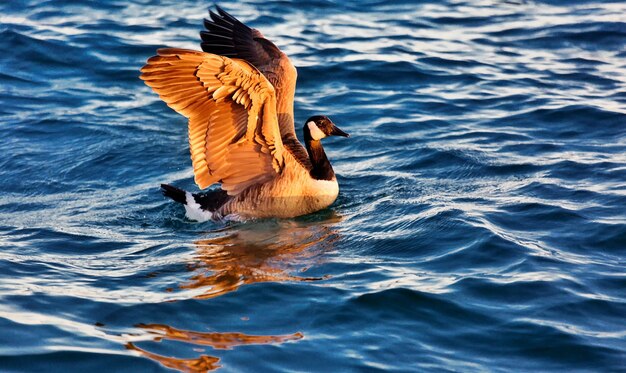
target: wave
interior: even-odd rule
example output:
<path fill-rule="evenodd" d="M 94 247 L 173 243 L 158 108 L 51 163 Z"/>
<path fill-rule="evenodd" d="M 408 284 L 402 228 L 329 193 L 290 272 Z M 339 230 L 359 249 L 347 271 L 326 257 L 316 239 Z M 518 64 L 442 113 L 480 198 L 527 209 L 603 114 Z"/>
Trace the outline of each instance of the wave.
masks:
<path fill-rule="evenodd" d="M 619 369 L 624 359 L 623 307 L 626 185 L 624 23 L 618 16 L 626 12 L 622 3 L 602 1 L 485 1 L 478 3 L 439 1 L 383 1 L 227 2 L 222 7 L 263 32 L 287 52 L 299 71 L 295 110 L 297 134 L 307 116 L 326 113 L 352 136 L 349 140 L 324 143 L 342 189 L 332 208 L 299 219 L 230 223 L 196 223 L 185 220 L 183 208 L 161 197 L 158 186 L 162 181 L 195 191 L 184 118 L 171 111 L 138 78 L 140 66 L 162 46 L 200 49 L 198 32 L 208 4 L 192 1 L 88 2 L 28 1 L 0 3 L 0 130 L 0 329 L 0 352 L 5 369 L 77 368 L 149 369 L 304 370 L 545 371 Z"/>

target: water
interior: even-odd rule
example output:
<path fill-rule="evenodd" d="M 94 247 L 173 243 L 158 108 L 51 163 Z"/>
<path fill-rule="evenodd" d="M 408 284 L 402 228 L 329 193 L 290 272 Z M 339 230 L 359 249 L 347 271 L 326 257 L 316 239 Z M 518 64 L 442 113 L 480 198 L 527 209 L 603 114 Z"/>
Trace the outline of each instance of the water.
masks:
<path fill-rule="evenodd" d="M 302 2 L 268 1 L 224 2 L 220 5 L 269 37 L 291 56 L 299 72 L 296 111 L 298 132 L 308 115 L 327 114 L 353 137 L 326 141 L 327 152 L 339 177 L 340 197 L 330 209 L 302 218 L 230 224 L 187 222 L 182 207 L 160 196 L 158 184 L 165 181 L 194 191 L 184 118 L 171 111 L 138 78 L 140 66 L 161 46 L 199 48 L 199 31 L 209 3 L 202 1 L 113 1 L 25 0 L 0 3 L 0 305 L 0 371 L 130 371 L 203 370 L 221 367 L 225 371 L 590 371 L 626 371 L 626 4 L 619 1 L 362 1 L 349 3 L 321 0 Z"/>

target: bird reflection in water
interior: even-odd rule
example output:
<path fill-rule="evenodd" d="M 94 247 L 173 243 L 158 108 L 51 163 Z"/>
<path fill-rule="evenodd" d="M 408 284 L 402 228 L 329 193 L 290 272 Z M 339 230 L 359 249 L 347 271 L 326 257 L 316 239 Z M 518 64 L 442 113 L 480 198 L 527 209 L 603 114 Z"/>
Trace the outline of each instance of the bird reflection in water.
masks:
<path fill-rule="evenodd" d="M 303 277 L 290 274 L 297 271 L 303 272 L 316 262 L 321 254 L 331 248 L 337 234 L 326 226 L 308 225 L 292 221 L 280 221 L 252 225 L 223 236 L 207 238 L 195 242 L 197 249 L 196 261 L 187 267 L 194 273 L 188 282 L 180 285 L 180 289 L 202 289 L 195 299 L 206 299 L 216 297 L 236 290 L 243 285 L 265 282 L 312 281 L 322 280 L 322 277 Z"/>
<path fill-rule="evenodd" d="M 304 272 L 312 265 L 319 264 L 321 254 L 331 249 L 338 236 L 333 230 L 316 222 L 292 221 L 269 221 L 261 223 L 246 224 L 218 232 L 209 233 L 213 236 L 194 242 L 197 249 L 196 261 L 187 268 L 193 273 L 190 279 L 179 286 L 182 291 L 199 290 L 193 298 L 200 299 L 209 299 L 234 291 L 245 285 L 264 282 L 305 281 L 317 281 L 324 277 L 303 277 L 291 274 L 295 272 Z M 177 329 L 163 324 L 140 324 L 135 326 L 143 331 L 155 342 L 174 341 L 188 343 L 198 347 L 207 346 L 216 349 L 230 349 L 238 346 L 257 344 L 278 344 L 303 338 L 303 334 L 299 332 L 285 335 L 251 335 L 235 332 L 200 332 Z M 169 368 L 187 372 L 202 372 L 220 368 L 219 358 L 203 354 L 195 358 L 186 359 L 155 354 L 128 341 L 126 348 L 136 352 Z M 333 215 L 329 222 L 340 220 Z M 195 348 L 196 352 L 204 350 Z"/>
<path fill-rule="evenodd" d="M 241 333 L 233 332 L 229 333 L 209 332 L 197 332 L 181 330 L 170 327 L 166 325 L 156 324 L 146 325 L 141 323 L 138 328 L 145 329 L 147 333 L 155 335 L 154 341 L 168 340 L 185 342 L 201 346 L 209 346 L 215 349 L 230 349 L 236 346 L 258 344 L 274 344 L 297 340 L 303 338 L 302 333 L 294 333 L 289 335 L 269 336 L 264 336 L 248 335 Z M 126 343 L 126 348 L 140 353 L 143 356 L 159 363 L 168 368 L 175 369 L 185 372 L 203 372 L 219 368 L 219 358 L 214 356 L 202 355 L 196 358 L 183 359 L 156 354 L 136 346 L 133 342 Z"/>

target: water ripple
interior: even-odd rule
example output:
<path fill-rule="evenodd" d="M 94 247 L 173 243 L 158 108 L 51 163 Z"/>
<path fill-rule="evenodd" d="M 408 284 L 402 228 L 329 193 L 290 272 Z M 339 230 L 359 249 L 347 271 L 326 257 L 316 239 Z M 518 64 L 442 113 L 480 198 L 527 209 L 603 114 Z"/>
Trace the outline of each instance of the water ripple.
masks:
<path fill-rule="evenodd" d="M 621 370 L 626 360 L 625 298 L 626 198 L 626 40 L 625 5 L 617 1 L 396 1 L 370 0 L 345 4 L 334 0 L 225 2 L 222 6 L 275 41 L 298 65 L 297 128 L 310 114 L 328 114 L 353 136 L 347 141 L 329 141 L 325 146 L 339 178 L 342 193 L 332 208 L 298 219 L 235 224 L 188 222 L 179 206 L 163 199 L 157 188 L 164 181 L 194 190 L 184 120 L 170 110 L 138 79 L 140 66 L 161 46 L 198 49 L 198 32 L 208 4 L 200 1 L 132 1 L 86 2 L 25 0 L 0 4 L 0 127 L 0 320 L 0 355 L 6 371 L 85 370 L 106 366 L 117 371 L 158 370 L 205 371 L 222 367 L 230 371 L 352 371 L 359 370 L 418 371 Z"/>

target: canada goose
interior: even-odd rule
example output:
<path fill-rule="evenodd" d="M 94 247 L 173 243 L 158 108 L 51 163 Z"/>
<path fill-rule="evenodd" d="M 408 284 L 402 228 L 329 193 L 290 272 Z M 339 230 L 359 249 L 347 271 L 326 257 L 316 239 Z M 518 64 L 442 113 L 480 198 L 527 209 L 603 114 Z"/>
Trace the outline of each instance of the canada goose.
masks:
<path fill-rule="evenodd" d="M 141 70 L 141 79 L 149 86 L 174 110 L 188 118 L 189 142 L 196 184 L 202 189 L 221 182 L 221 189 L 201 194 L 193 194 L 166 184 L 161 185 L 163 194 L 184 205 L 188 219 L 202 221 L 225 218 L 231 220 L 274 217 L 287 218 L 311 213 L 327 207 L 334 202 L 338 194 L 338 183 L 320 141 L 327 136 L 350 136 L 341 130 L 326 116 L 314 116 L 308 119 L 303 127 L 305 147 L 296 138 L 294 126 L 293 105 L 297 72 L 287 55 L 255 29 L 249 28 L 217 6 L 217 14 L 210 10 L 210 20 L 204 19 L 205 31 L 201 32 L 203 52 L 173 48 L 159 49 Z"/>

